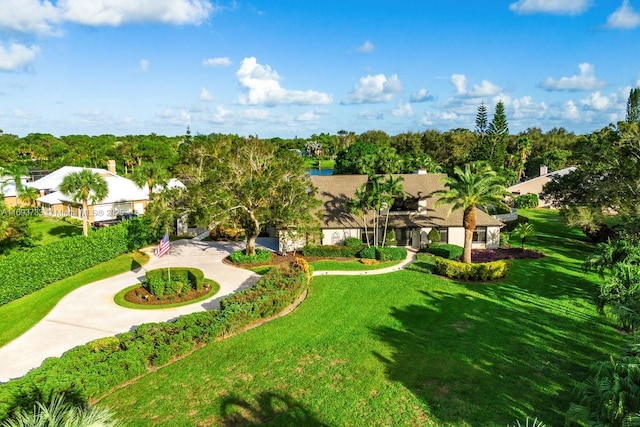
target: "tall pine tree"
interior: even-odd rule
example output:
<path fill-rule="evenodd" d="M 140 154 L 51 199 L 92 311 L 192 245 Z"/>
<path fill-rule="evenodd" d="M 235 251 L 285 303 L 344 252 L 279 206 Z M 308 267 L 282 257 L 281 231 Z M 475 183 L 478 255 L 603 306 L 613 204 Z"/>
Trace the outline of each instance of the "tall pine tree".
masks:
<path fill-rule="evenodd" d="M 507 141 L 509 133 L 508 124 L 503 101 L 498 101 L 495 107 L 493 120 L 488 127 L 488 140 L 486 144 L 487 148 L 487 159 L 495 171 L 498 171 L 503 169 L 505 165 L 505 161 L 507 157 Z"/>
<path fill-rule="evenodd" d="M 471 154 L 472 160 L 488 160 L 486 149 L 486 142 L 488 130 L 488 111 L 483 101 L 478 108 L 475 123 L 476 124 L 475 128 L 476 140 Z"/>
<path fill-rule="evenodd" d="M 626 122 L 631 123 L 640 122 L 640 88 L 636 87 L 631 89 L 627 102 L 626 113 Z"/>

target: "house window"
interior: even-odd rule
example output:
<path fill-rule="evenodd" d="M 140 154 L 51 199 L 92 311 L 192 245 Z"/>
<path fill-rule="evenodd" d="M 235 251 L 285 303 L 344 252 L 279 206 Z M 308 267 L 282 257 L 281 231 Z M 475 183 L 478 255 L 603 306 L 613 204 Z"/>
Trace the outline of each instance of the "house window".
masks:
<path fill-rule="evenodd" d="M 341 237 L 340 235 L 337 231 L 332 234 L 332 238 L 331 239 L 332 245 L 335 245 L 341 242 Z"/>
<path fill-rule="evenodd" d="M 438 228 L 437 231 L 439 232 L 440 236 L 440 243 L 444 244 L 447 243 L 448 243 L 448 228 Z"/>
<path fill-rule="evenodd" d="M 477 227 L 474 232 L 473 235 L 473 242 L 476 243 L 486 243 L 486 227 Z"/>

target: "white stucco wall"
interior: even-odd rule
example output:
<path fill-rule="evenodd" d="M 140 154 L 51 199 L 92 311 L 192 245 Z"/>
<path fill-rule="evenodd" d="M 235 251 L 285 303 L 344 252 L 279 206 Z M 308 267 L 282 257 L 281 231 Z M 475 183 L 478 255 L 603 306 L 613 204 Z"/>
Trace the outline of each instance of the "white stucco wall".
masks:
<path fill-rule="evenodd" d="M 465 231 L 463 227 L 448 227 L 448 243 L 459 246 L 464 247 L 465 237 Z"/>
<path fill-rule="evenodd" d="M 322 229 L 322 240 L 321 244 L 324 245 L 338 244 L 343 243 L 345 239 L 349 237 L 353 237 L 361 239 L 361 229 Z"/>

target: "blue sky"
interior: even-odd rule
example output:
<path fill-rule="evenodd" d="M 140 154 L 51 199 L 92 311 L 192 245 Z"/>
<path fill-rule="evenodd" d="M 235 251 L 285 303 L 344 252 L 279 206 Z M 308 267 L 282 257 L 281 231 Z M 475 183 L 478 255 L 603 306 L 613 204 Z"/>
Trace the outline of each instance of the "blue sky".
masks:
<path fill-rule="evenodd" d="M 623 119 L 629 88 L 640 85 L 640 0 L 344 0 L 340 1 L 228 0 L 0 0 L 0 130 L 22 136 L 35 131 L 55 134 L 183 134 L 188 125 L 194 133 L 233 133 L 266 137 L 307 137 L 315 133 L 380 129 L 392 134 L 429 129 L 473 128 L 477 107 L 484 101 L 491 115 L 496 101 L 504 101 L 512 134 L 534 126 L 547 130 L 558 126 L 577 133 L 587 133 Z"/>

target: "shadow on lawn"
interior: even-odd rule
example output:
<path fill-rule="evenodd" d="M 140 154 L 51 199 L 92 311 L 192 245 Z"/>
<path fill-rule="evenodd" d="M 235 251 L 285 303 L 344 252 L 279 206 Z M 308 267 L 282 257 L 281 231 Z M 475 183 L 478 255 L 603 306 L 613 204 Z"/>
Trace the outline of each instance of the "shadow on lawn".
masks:
<path fill-rule="evenodd" d="M 260 393 L 256 398 L 256 404 L 251 404 L 246 400 L 233 395 L 223 398 L 221 406 L 221 411 L 223 418 L 223 426 L 296 426 L 323 427 L 325 424 L 316 419 L 313 413 L 290 397 L 285 395 L 268 392 Z"/>
<path fill-rule="evenodd" d="M 82 234 L 82 228 L 77 226 L 71 225 L 58 225 L 47 231 L 47 234 L 60 238 L 63 238 L 77 236 Z"/>
<path fill-rule="evenodd" d="M 375 328 L 372 332 L 392 349 L 388 355 L 375 354 L 386 366 L 386 376 L 393 381 L 399 381 L 429 406 L 431 414 L 443 424 L 476 426 L 503 425 L 530 417 L 537 417 L 548 425 L 563 425 L 565 413 L 571 401 L 575 383 L 586 378 L 590 364 L 619 352 L 621 340 L 586 301 L 574 301 L 575 296 L 584 297 L 584 290 L 571 290 L 570 279 L 568 282 L 519 286 L 510 281 L 490 284 L 459 283 L 462 291 L 418 290 L 424 296 L 424 304 L 392 309 L 390 315 L 403 326 Z M 530 274 L 535 274 L 540 266 L 527 266 Z"/>

